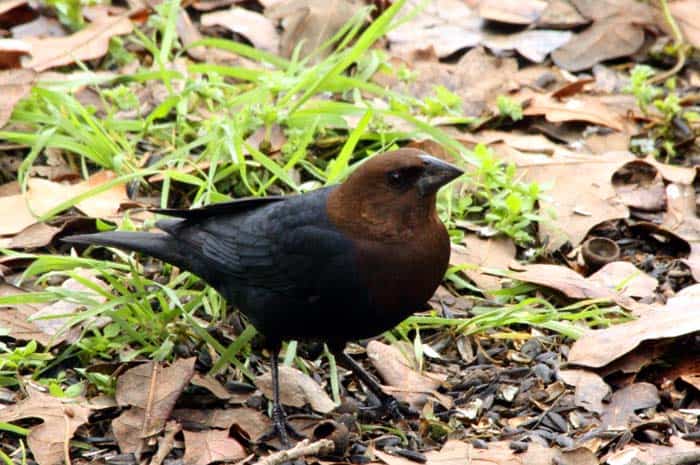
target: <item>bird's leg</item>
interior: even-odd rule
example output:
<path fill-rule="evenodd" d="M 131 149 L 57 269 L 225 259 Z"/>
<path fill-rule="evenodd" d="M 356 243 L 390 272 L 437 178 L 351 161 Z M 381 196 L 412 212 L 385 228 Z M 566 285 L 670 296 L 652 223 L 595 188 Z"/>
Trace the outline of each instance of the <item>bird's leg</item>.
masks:
<path fill-rule="evenodd" d="M 342 350 L 336 350 L 335 355 L 339 363 L 350 369 L 380 401 L 383 409 L 388 415 L 394 419 L 403 419 L 405 415 L 413 416 L 414 412 L 408 407 L 400 403 L 395 397 L 384 392 L 381 387 L 378 381 L 351 357 Z"/>
<path fill-rule="evenodd" d="M 264 442 L 274 436 L 278 437 L 283 448 L 288 450 L 291 446 L 289 438 L 291 436 L 296 439 L 300 439 L 304 437 L 299 433 L 288 423 L 286 414 L 282 406 L 280 399 L 279 373 L 278 366 L 278 359 L 280 348 L 281 347 L 277 346 L 272 349 L 270 358 L 272 381 L 273 399 L 272 414 L 271 414 L 273 426 L 272 430 L 266 433 L 260 438 L 260 442 Z"/>

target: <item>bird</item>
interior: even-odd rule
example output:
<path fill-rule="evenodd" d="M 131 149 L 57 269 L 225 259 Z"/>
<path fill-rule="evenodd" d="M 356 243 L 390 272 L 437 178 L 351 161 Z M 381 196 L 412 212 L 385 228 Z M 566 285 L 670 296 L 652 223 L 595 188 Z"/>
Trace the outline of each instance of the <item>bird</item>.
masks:
<path fill-rule="evenodd" d="M 457 167 L 416 148 L 402 148 L 368 157 L 341 183 L 301 194 L 246 198 L 190 209 L 151 209 L 168 217 L 155 222 L 161 233 L 114 231 L 63 237 L 69 243 L 105 246 L 143 253 L 194 273 L 215 289 L 230 303 L 239 309 L 263 336 L 270 355 L 273 394 L 271 415 L 273 431 L 284 448 L 290 447 L 289 436 L 298 434 L 288 423 L 280 400 L 278 358 L 284 340 L 314 340 L 326 343 L 338 362 L 351 370 L 381 402 L 391 415 L 400 417 L 399 404 L 393 396 L 384 393 L 378 381 L 344 351 L 347 342 L 373 337 L 391 329 L 416 311 L 423 310 L 444 277 L 450 258 L 450 242 L 447 230 L 437 214 L 436 199 L 438 190 L 464 173 Z"/>

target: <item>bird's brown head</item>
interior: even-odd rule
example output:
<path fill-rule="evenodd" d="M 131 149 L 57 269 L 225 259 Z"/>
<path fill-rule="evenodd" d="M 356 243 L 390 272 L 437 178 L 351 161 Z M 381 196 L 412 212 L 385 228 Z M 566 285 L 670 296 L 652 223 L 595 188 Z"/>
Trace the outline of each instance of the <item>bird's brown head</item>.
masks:
<path fill-rule="evenodd" d="M 328 203 L 328 213 L 331 221 L 342 229 L 371 238 L 375 237 L 385 240 L 393 238 L 400 240 L 420 226 L 438 221 L 435 204 L 437 190 L 463 173 L 459 168 L 416 149 L 404 148 L 372 157 L 361 165 L 347 180 L 331 193 Z"/>

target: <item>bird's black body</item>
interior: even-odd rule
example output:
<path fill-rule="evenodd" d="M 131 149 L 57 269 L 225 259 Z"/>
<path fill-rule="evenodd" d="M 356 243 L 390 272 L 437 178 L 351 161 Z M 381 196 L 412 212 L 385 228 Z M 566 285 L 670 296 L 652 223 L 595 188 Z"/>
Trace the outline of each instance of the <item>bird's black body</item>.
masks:
<path fill-rule="evenodd" d="M 145 253 L 190 271 L 201 277 L 244 313 L 265 338 L 272 351 L 273 377 L 276 385 L 277 352 L 283 339 L 317 339 L 327 343 L 381 399 L 390 399 L 375 381 L 342 351 L 346 341 L 374 336 L 390 329 L 415 311 L 421 309 L 439 284 L 448 265 L 450 246 L 446 229 L 437 216 L 435 202 L 437 189 L 462 173 L 456 167 L 412 149 L 402 149 L 375 157 L 363 165 L 342 184 L 295 196 L 245 199 L 189 210 L 154 210 L 172 217 L 156 223 L 163 233 L 110 232 L 67 237 L 68 242 L 111 246 Z M 284 415 L 275 394 L 276 427 L 285 444 Z"/>
<path fill-rule="evenodd" d="M 261 204 L 258 198 L 215 205 L 216 213 L 207 216 L 207 208 L 177 212 L 185 219 L 160 221 L 157 225 L 168 234 L 161 238 L 167 250 L 177 250 L 177 258 L 155 256 L 174 263 L 199 275 L 245 314 L 272 345 L 284 339 L 320 339 L 335 345 L 343 344 L 351 337 L 366 337 L 376 335 L 376 325 L 368 325 L 368 319 L 379 312 L 372 308 L 370 297 L 358 278 L 353 243 L 332 225 L 326 213 L 326 201 L 331 188 L 325 188 L 303 195 L 275 198 Z M 136 249 L 139 245 L 121 243 L 121 247 Z M 228 213 L 225 205 L 233 207 Z"/>

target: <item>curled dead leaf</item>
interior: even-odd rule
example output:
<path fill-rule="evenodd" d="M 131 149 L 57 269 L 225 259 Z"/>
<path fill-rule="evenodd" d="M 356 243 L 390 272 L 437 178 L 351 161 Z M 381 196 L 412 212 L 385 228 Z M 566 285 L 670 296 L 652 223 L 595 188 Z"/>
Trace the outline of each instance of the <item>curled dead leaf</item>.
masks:
<path fill-rule="evenodd" d="M 294 368 L 286 366 L 279 366 L 279 372 L 280 392 L 282 404 L 297 407 L 302 407 L 308 403 L 315 411 L 322 413 L 328 413 L 335 409 L 336 405 L 321 387 L 310 377 L 304 373 Z M 268 399 L 272 399 L 272 382 L 270 372 L 256 378 L 255 384 L 263 393 Z"/>

